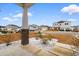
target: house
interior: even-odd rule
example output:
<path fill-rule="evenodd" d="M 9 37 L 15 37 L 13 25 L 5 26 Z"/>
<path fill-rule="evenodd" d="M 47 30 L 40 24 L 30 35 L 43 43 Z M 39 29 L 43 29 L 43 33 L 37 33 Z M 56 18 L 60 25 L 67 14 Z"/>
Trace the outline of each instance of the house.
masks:
<path fill-rule="evenodd" d="M 29 25 L 29 31 L 35 31 L 39 30 L 39 26 L 35 24 L 31 24 L 33 25 Z"/>
<path fill-rule="evenodd" d="M 16 25 L 10 24 L 8 25 L 6 25 L 5 28 L 7 31 L 11 31 L 14 32 L 18 31 L 18 30 L 20 27 Z"/>
<path fill-rule="evenodd" d="M 40 28 L 41 31 L 44 31 L 49 30 L 50 27 L 46 25 L 41 25 Z"/>
<path fill-rule="evenodd" d="M 71 22 L 69 21 L 60 21 L 53 23 L 52 29 L 55 30 L 57 30 L 60 31 L 58 30 L 63 31 L 67 31 L 71 30 Z"/>
<path fill-rule="evenodd" d="M 72 31 L 77 32 L 79 32 L 79 26 L 72 26 L 71 25 Z"/>
<path fill-rule="evenodd" d="M 5 30 L 5 26 L 0 26 L 0 30 Z"/>

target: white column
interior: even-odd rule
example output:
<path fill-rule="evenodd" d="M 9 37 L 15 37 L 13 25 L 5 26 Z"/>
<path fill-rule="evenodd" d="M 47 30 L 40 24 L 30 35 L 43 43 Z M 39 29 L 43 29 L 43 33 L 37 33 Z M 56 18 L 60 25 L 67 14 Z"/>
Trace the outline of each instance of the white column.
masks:
<path fill-rule="evenodd" d="M 22 20 L 22 29 L 28 29 L 28 8 L 26 4 L 24 4 L 24 7 Z"/>

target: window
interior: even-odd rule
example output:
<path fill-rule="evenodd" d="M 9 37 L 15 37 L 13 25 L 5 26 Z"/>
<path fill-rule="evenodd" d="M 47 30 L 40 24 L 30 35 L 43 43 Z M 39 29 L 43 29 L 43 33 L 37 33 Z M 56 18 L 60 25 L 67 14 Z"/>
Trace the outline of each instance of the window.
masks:
<path fill-rule="evenodd" d="M 65 25 L 68 25 L 68 23 L 65 23 Z"/>

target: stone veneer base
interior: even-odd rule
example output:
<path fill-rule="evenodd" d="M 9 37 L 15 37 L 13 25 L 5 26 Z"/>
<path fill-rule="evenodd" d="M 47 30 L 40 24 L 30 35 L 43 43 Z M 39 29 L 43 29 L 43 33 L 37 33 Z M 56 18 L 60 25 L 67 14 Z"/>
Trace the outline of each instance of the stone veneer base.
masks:
<path fill-rule="evenodd" d="M 26 45 L 29 44 L 29 29 L 21 29 L 21 43 L 22 45 Z"/>

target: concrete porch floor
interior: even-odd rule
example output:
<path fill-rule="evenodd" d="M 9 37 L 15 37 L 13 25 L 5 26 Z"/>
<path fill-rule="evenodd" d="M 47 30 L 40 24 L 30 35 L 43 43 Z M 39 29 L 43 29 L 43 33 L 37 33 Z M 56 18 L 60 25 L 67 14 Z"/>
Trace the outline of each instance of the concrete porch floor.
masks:
<path fill-rule="evenodd" d="M 19 41 L 12 42 L 12 45 L 9 45 L 9 46 L 5 46 L 5 44 L 0 44 L 0 56 L 56 56 L 57 54 L 60 55 L 60 56 L 63 55 L 62 53 L 66 53 L 66 52 L 69 52 L 68 55 L 71 55 L 69 53 L 72 53 L 72 52 L 70 52 L 69 50 L 63 49 L 63 51 L 66 51 L 66 52 L 62 52 L 62 51 L 60 51 L 59 53 L 57 52 L 58 50 L 61 50 L 61 48 L 60 47 L 58 47 L 56 45 L 55 50 L 54 49 L 52 50 L 52 48 L 54 48 L 53 46 L 50 46 L 50 45 L 45 45 L 41 43 L 41 41 L 40 40 L 35 40 L 35 38 L 31 38 L 29 44 L 25 46 L 21 46 L 21 44 L 20 44 L 20 40 Z M 65 46 L 65 48 L 69 48 L 70 49 L 70 47 L 68 45 L 60 44 L 59 43 L 56 44 L 57 45 L 58 44 L 58 46 L 61 45 L 61 46 Z M 57 49 L 59 49 L 56 51 L 56 47 L 57 47 Z M 54 51 L 54 52 L 53 51 Z M 56 52 L 56 53 L 55 52 Z M 62 53 L 61 53 L 62 52 Z"/>
<path fill-rule="evenodd" d="M 41 49 L 40 47 L 36 46 L 36 43 L 38 43 L 39 44 L 39 41 L 36 40 L 37 41 L 30 39 L 30 43 L 27 45 L 26 46 L 21 46 L 20 40 L 19 41 L 12 42 L 12 45 L 6 46 L 6 44 L 0 44 L 0 56 L 35 56 L 38 55 L 38 56 L 46 56 L 47 55 L 47 56 L 53 56 L 54 54 L 52 54 L 43 49 Z M 40 45 L 39 45 L 40 46 Z M 40 52 L 39 52 L 40 51 Z M 39 52 L 39 53 L 38 52 Z"/>

